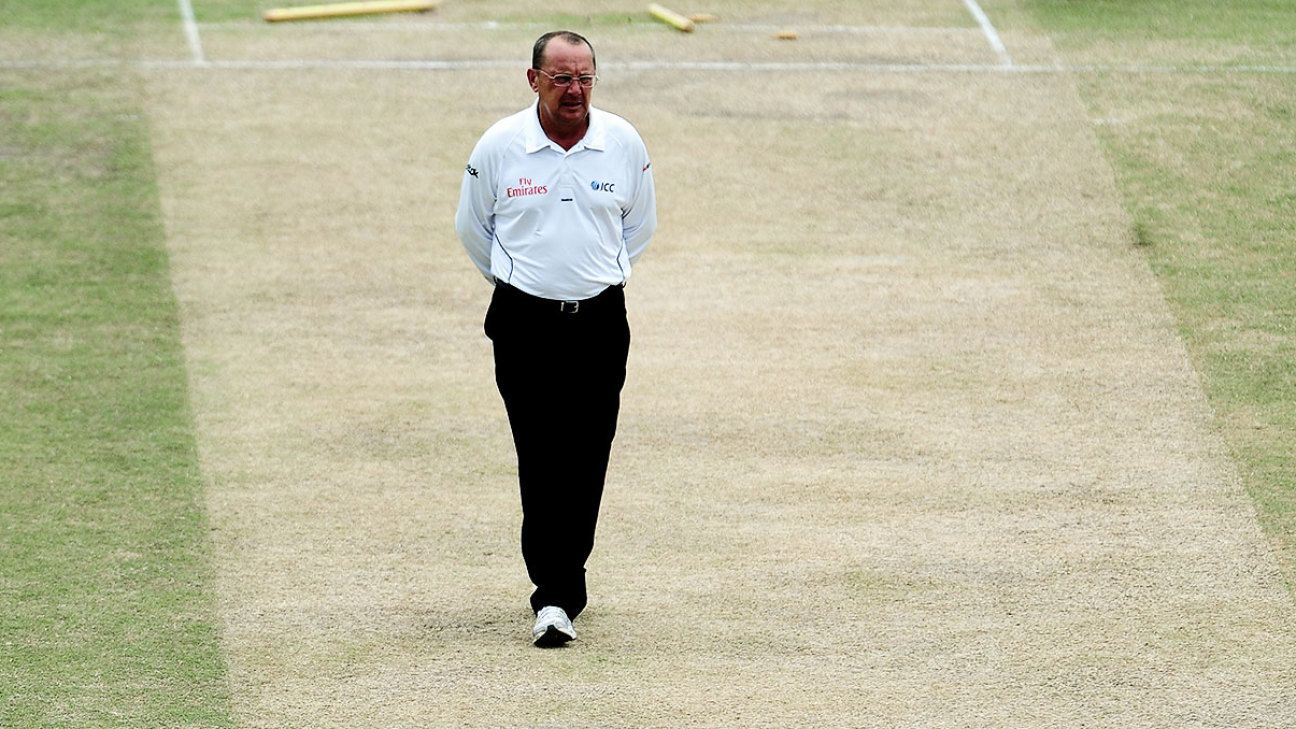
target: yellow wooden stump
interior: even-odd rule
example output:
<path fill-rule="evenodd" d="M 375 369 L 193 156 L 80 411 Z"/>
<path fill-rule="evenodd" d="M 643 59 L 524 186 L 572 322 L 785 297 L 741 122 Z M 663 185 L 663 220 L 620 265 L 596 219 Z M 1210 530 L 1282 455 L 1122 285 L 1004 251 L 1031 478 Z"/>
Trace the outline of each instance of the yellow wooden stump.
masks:
<path fill-rule="evenodd" d="M 655 19 L 665 23 L 683 32 L 692 32 L 695 27 L 694 22 L 688 18 L 659 4 L 654 3 L 649 5 L 647 9 L 649 14 Z"/>
<path fill-rule="evenodd" d="M 335 18 L 363 15 L 409 12 L 423 12 L 434 9 L 441 0 L 366 0 L 357 2 L 347 2 L 319 5 L 272 9 L 263 12 L 263 19 L 268 22 L 276 22 Z"/>

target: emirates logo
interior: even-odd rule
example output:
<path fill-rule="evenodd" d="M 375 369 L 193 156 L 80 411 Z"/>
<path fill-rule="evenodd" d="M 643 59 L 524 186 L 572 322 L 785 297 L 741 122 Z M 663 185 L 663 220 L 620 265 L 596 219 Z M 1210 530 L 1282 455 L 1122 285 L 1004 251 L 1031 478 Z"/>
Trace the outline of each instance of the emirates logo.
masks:
<path fill-rule="evenodd" d="M 520 177 L 516 187 L 510 187 L 506 188 L 506 194 L 508 198 L 523 197 L 537 195 L 544 195 L 548 193 L 548 189 L 547 185 L 535 185 L 531 178 Z"/>

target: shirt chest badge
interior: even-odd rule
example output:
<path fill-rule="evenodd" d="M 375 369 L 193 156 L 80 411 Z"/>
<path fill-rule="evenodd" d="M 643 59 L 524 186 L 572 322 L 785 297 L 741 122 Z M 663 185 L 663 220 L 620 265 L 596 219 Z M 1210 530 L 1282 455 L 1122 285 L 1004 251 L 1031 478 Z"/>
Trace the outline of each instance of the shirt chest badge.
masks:
<path fill-rule="evenodd" d="M 510 186 L 506 188 L 506 194 L 507 198 L 514 198 L 548 194 L 550 188 L 545 184 L 536 184 L 531 178 L 525 177 L 519 177 L 516 186 Z"/>
<path fill-rule="evenodd" d="M 605 192 L 615 194 L 615 183 L 611 182 L 604 182 L 595 180 L 590 182 L 591 189 L 596 192 Z"/>

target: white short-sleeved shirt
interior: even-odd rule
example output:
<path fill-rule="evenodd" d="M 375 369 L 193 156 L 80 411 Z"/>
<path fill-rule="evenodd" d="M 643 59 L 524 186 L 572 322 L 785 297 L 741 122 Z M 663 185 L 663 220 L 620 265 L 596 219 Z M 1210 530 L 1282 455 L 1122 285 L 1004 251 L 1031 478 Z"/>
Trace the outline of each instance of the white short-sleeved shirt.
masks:
<path fill-rule="evenodd" d="M 538 103 L 498 122 L 485 132 L 472 153 L 464 173 L 455 229 L 473 262 L 488 280 L 498 279 L 533 295 L 556 300 L 579 300 L 593 297 L 607 287 L 628 281 L 633 265 L 645 249 L 656 227 L 655 193 L 650 160 L 641 137 L 629 122 L 613 114 L 591 107 L 586 137 L 566 151 L 549 139 L 539 124 Z"/>

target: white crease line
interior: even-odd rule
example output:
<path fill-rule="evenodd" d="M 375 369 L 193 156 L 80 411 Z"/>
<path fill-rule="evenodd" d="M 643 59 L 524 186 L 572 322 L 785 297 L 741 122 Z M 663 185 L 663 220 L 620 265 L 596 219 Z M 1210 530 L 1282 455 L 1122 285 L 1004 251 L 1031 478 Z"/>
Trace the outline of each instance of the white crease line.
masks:
<path fill-rule="evenodd" d="M 830 71 L 878 73 L 972 73 L 1017 74 L 1115 73 L 1167 75 L 1220 74 L 1296 74 L 1296 66 L 1278 65 L 1246 65 L 1236 66 L 1202 65 L 1076 64 L 920 64 L 898 64 L 851 62 L 650 61 L 607 61 L 603 68 L 634 71 L 679 70 L 725 72 L 757 71 L 776 72 Z M 217 70 L 408 70 L 425 71 L 502 69 L 525 68 L 526 59 L 445 60 L 353 60 L 319 59 L 204 61 L 200 67 Z M 95 68 L 192 69 L 200 66 L 192 60 L 168 59 L 129 60 L 100 58 L 96 59 L 34 60 L 0 60 L 0 70 L 34 70 Z"/>
<path fill-rule="evenodd" d="M 792 30 L 806 34 L 859 34 L 863 35 L 913 33 L 953 34 L 970 32 L 974 29 L 962 27 L 932 27 L 845 25 L 800 25 L 794 22 L 783 24 L 727 24 L 703 25 L 699 31 L 704 32 L 715 30 L 731 30 L 745 32 L 775 32 L 785 30 Z"/>
<path fill-rule="evenodd" d="M 898 64 L 843 62 L 827 62 L 651 61 L 622 61 L 618 62 L 604 62 L 602 69 L 630 71 L 654 71 L 659 70 L 713 72 L 789 72 L 822 71 L 889 73 L 987 72 L 1000 73 L 1059 72 L 1065 70 L 1055 66 L 1005 66 L 998 64 Z M 259 61 L 211 61 L 206 64 L 207 68 L 233 70 L 396 70 L 429 71 L 503 69 L 525 68 L 525 59 L 500 60 L 363 60 L 294 59 Z M 191 68 L 192 64 L 180 61 L 142 61 L 141 67 L 160 69 Z"/>
<path fill-rule="evenodd" d="M 207 62 L 201 41 L 200 35 L 191 0 L 178 0 L 182 21 L 182 25 L 191 53 L 193 64 L 200 66 L 206 66 Z"/>
<path fill-rule="evenodd" d="M 208 61 L 206 67 L 214 69 L 235 70 L 416 70 L 427 71 L 526 68 L 526 60 L 521 58 L 508 60 L 327 60 L 288 59 L 284 60 Z M 162 60 L 139 62 L 145 68 L 169 69 L 191 67 L 188 63 Z"/>
<path fill-rule="evenodd" d="M 204 22 L 198 25 L 204 30 L 221 31 L 264 30 L 276 32 L 291 32 L 305 30 L 351 31 L 417 31 L 514 30 L 533 28 L 548 28 L 548 24 L 534 23 L 503 23 L 496 21 L 465 22 L 425 21 L 414 20 L 372 21 L 331 19 L 319 22 L 285 23 L 272 23 L 241 20 Z"/>
<path fill-rule="evenodd" d="M 98 59 L 27 60 L 18 60 L 14 59 L 0 61 L 0 69 L 11 70 L 51 70 L 89 68 L 100 68 L 125 66 L 133 62 L 124 60 Z M 193 62 L 185 62 L 188 66 Z"/>
<path fill-rule="evenodd" d="M 1001 63 L 1007 67 L 1013 66 L 1013 62 L 996 30 L 976 0 L 964 0 L 964 4 L 980 26 L 989 43 L 999 57 Z"/>
<path fill-rule="evenodd" d="M 306 24 L 283 25 L 240 21 L 219 21 L 199 24 L 200 29 L 216 31 L 271 30 L 276 32 L 306 30 L 351 31 L 402 31 L 406 32 L 484 30 L 515 30 L 547 28 L 547 23 L 511 23 L 495 21 L 467 22 L 421 21 L 404 21 L 380 22 L 351 20 L 344 23 Z M 891 34 L 912 33 L 949 34 L 977 32 L 977 29 L 966 27 L 927 27 L 860 25 L 799 25 L 792 23 L 785 25 L 718 22 L 701 26 L 698 33 L 721 32 L 773 32 L 790 28 L 802 33 L 831 34 Z M 647 32 L 660 32 L 660 24 L 645 22 L 632 26 Z"/>

